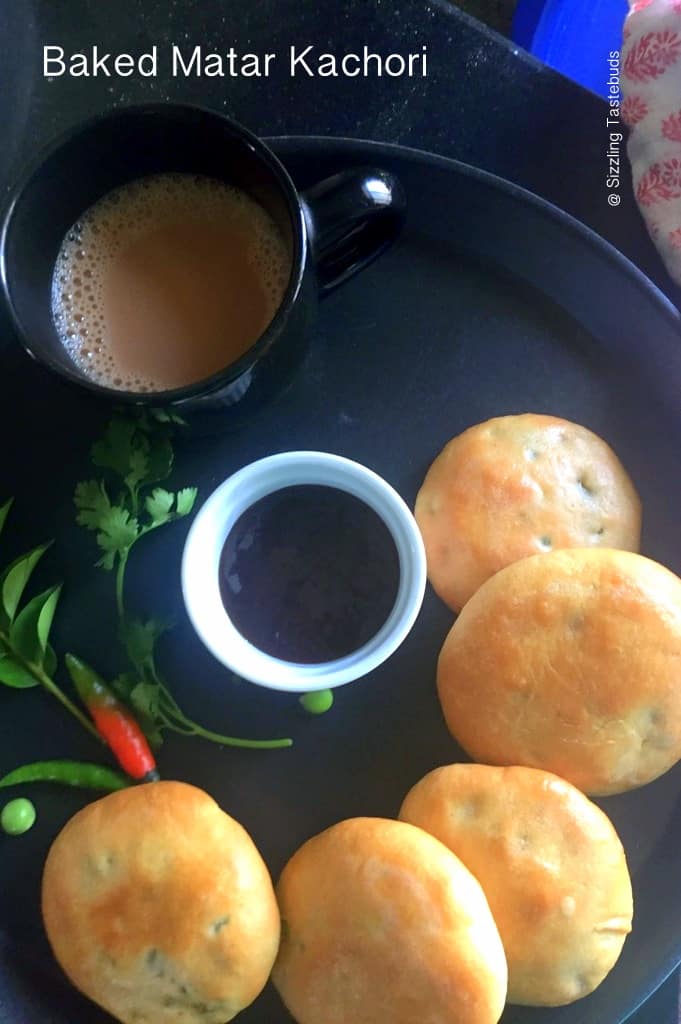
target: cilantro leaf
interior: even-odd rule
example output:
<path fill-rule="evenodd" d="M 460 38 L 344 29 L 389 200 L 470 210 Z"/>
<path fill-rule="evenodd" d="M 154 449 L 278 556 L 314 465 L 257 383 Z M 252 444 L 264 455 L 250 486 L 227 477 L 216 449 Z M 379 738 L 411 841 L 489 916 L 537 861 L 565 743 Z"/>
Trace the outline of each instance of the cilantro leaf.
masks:
<path fill-rule="evenodd" d="M 162 745 L 161 723 L 163 723 L 163 718 L 159 704 L 159 686 L 153 683 L 139 682 L 130 693 L 130 702 L 147 737 L 152 747 L 157 748 Z"/>
<path fill-rule="evenodd" d="M 131 692 L 130 696 L 130 700 L 133 707 L 138 713 L 143 714 L 152 721 L 158 718 L 159 714 L 159 688 L 157 684 L 151 683 L 138 682 Z"/>
<path fill-rule="evenodd" d="M 104 554 L 97 564 L 106 569 L 113 568 L 116 555 L 122 556 L 128 551 L 139 535 L 139 524 L 137 519 L 131 515 L 129 511 L 120 505 L 114 505 L 109 507 L 107 514 L 101 518 L 99 525 L 100 529 L 96 537 L 97 542 Z"/>
<path fill-rule="evenodd" d="M 181 517 L 188 515 L 192 510 L 194 506 L 198 492 L 197 487 L 186 487 L 177 492 L 176 499 L 176 516 Z"/>
<path fill-rule="evenodd" d="M 74 502 L 78 510 L 76 521 L 81 525 L 90 530 L 99 530 L 103 521 L 105 521 L 111 510 L 111 504 L 104 485 L 101 481 L 90 480 L 80 482 L 75 489 Z"/>
<path fill-rule="evenodd" d="M 171 409 L 155 408 L 150 408 L 148 411 L 151 419 L 163 424 L 170 424 L 182 426 L 187 426 L 186 420 L 180 415 Z"/>
<path fill-rule="evenodd" d="M 134 453 L 140 454 L 140 446 L 136 439 L 137 430 L 134 421 L 126 418 L 114 418 L 108 424 L 102 438 L 94 443 L 92 447 L 92 461 L 96 466 L 110 470 L 125 480 L 130 472 L 131 460 Z"/>
<path fill-rule="evenodd" d="M 145 504 L 146 509 L 151 519 L 151 525 L 155 527 L 169 521 L 171 517 L 171 512 L 175 499 L 174 494 L 162 488 L 155 488 L 150 496 L 146 497 Z"/>
<path fill-rule="evenodd" d="M 95 562 L 96 567 L 109 571 L 113 570 L 115 563 L 116 551 L 108 551 Z"/>
<path fill-rule="evenodd" d="M 160 409 L 149 409 L 147 410 L 135 410 L 132 414 L 128 413 L 128 421 L 132 423 L 135 431 L 134 448 L 143 452 L 146 460 L 146 468 L 139 482 L 149 486 L 166 479 L 170 474 L 172 468 L 174 455 L 170 437 L 174 424 L 183 422 L 180 417 Z"/>
<path fill-rule="evenodd" d="M 156 642 L 171 626 L 167 623 L 158 619 L 151 618 L 145 621 L 138 619 L 128 620 L 123 627 L 123 640 L 130 660 L 136 666 L 143 667 L 149 664 L 153 658 Z"/>
<path fill-rule="evenodd" d="M 138 675 L 133 672 L 122 672 L 110 681 L 111 687 L 117 696 L 122 700 L 128 702 L 132 691 L 139 681 Z"/>
<path fill-rule="evenodd" d="M 131 671 L 122 673 L 111 681 L 111 687 L 118 697 L 133 708 L 139 723 L 152 746 L 156 748 L 161 746 L 163 742 L 161 732 L 163 725 L 163 718 L 159 704 L 159 688 L 156 683 L 143 681 L 137 673 Z"/>
<path fill-rule="evenodd" d="M 169 439 L 162 433 L 154 432 L 153 423 L 149 423 L 146 417 L 140 415 L 136 417 L 118 417 L 111 420 L 102 438 L 92 446 L 92 458 L 95 465 L 113 472 L 125 482 L 134 503 L 140 486 L 153 484 L 167 477 L 172 469 L 173 451 Z"/>
<path fill-rule="evenodd" d="M 160 482 L 169 476 L 173 465 L 173 451 L 171 443 L 167 437 L 159 436 L 148 436 L 149 445 L 147 453 L 148 468 L 144 483 L 148 485 Z"/>
<path fill-rule="evenodd" d="M 130 490 L 134 492 L 137 487 L 146 479 L 149 473 L 149 468 L 148 445 L 141 445 L 130 452 L 129 470 L 124 479 L 126 484 Z"/>
<path fill-rule="evenodd" d="M 139 523 L 123 505 L 112 505 L 103 483 L 91 480 L 78 483 L 73 499 L 78 509 L 77 522 L 86 528 L 97 532 L 97 542 L 104 554 L 97 564 L 106 569 L 112 569 L 115 561 L 115 556 L 125 553 L 139 536 Z"/>

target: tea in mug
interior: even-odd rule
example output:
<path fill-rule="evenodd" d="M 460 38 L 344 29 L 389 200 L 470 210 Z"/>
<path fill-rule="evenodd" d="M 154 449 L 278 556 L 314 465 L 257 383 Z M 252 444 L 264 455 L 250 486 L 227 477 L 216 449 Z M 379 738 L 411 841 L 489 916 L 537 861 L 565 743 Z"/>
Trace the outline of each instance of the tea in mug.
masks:
<path fill-rule="evenodd" d="M 143 178 L 117 188 L 88 209 L 63 240 L 55 267 L 52 291 L 52 312 L 61 342 L 72 360 L 84 375 L 100 385 L 131 392 L 157 392 L 187 386 L 206 378 L 235 362 L 257 341 L 272 320 L 282 300 L 289 278 L 292 260 L 285 239 L 269 214 L 246 192 L 216 179 L 191 174 L 169 173 Z"/>

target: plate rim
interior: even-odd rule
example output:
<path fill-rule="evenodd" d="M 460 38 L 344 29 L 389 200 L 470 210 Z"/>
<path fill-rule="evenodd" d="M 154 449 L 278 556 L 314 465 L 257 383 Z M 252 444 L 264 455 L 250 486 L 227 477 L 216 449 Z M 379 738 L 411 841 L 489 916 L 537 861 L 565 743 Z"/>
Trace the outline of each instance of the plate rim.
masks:
<path fill-rule="evenodd" d="M 264 141 L 273 148 L 280 160 L 293 155 L 303 147 L 330 154 L 335 150 L 340 155 L 348 155 L 354 150 L 359 149 L 380 159 L 381 155 L 450 171 L 503 193 L 515 202 L 529 205 L 561 229 L 566 230 L 584 242 L 629 279 L 632 285 L 656 307 L 656 312 L 666 319 L 672 332 L 676 334 L 681 348 L 681 311 L 656 283 L 625 254 L 590 226 L 545 198 L 519 184 L 473 164 L 416 147 L 362 138 L 337 136 L 284 134 L 266 136 Z M 671 976 L 681 963 L 681 928 L 672 954 L 664 960 L 646 994 L 619 1019 L 619 1024 L 624 1024 L 632 1018 Z M 656 343 L 667 347 L 668 340 L 657 337 Z"/>
<path fill-rule="evenodd" d="M 415 166 L 434 167 L 465 177 L 504 194 L 513 202 L 528 205 L 558 228 L 581 240 L 621 274 L 655 310 L 656 315 L 664 318 L 670 329 L 670 335 L 655 340 L 658 345 L 671 348 L 678 337 L 677 359 L 681 350 L 681 312 L 669 297 L 628 257 L 591 227 L 546 199 L 521 185 L 484 169 L 457 159 L 415 147 L 361 138 L 338 136 L 286 134 L 262 136 L 264 142 L 272 148 L 276 156 L 285 162 L 286 157 L 301 154 L 314 158 L 315 151 L 326 157 L 336 155 L 346 157 L 359 152 L 364 160 L 385 158 L 406 161 Z M 673 952 L 664 959 L 642 997 L 617 1020 L 624 1024 L 643 1006 L 674 972 L 681 962 L 681 925 Z"/>
<path fill-rule="evenodd" d="M 647 298 L 657 304 L 681 339 L 681 311 L 657 284 L 625 254 L 592 227 L 547 199 L 517 183 L 478 166 L 420 148 L 350 136 L 336 136 L 287 134 L 263 136 L 265 143 L 272 147 L 279 158 L 284 159 L 301 147 L 318 149 L 327 154 L 335 150 L 344 155 L 355 147 L 391 158 L 406 159 L 415 164 L 425 164 L 454 172 L 504 193 L 514 201 L 528 205 L 597 250 L 602 257 L 611 262 L 646 294 Z M 664 268 L 660 256 L 660 266 Z"/>

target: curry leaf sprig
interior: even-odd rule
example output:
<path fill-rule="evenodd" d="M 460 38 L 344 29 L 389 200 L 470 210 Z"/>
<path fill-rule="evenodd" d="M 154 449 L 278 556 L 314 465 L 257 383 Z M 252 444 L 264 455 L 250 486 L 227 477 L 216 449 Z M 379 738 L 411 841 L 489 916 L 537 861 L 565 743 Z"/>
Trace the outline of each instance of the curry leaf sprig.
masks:
<path fill-rule="evenodd" d="M 174 456 L 171 438 L 173 428 L 182 423 L 180 418 L 161 409 L 112 418 L 103 436 L 92 448 L 92 462 L 106 477 L 79 482 L 74 495 L 78 524 L 95 533 L 102 554 L 97 563 L 102 569 L 115 572 L 115 593 L 120 635 L 130 667 L 111 683 L 119 695 L 132 706 L 152 743 L 160 744 L 163 730 L 197 736 L 222 745 L 265 749 L 291 746 L 291 739 L 256 740 L 227 736 L 209 730 L 190 719 L 178 705 L 156 664 L 156 649 L 160 637 L 170 628 L 170 624 L 154 618 L 140 619 L 129 615 L 125 602 L 125 576 L 130 554 L 136 543 L 152 531 L 186 517 L 193 509 L 197 494 L 195 486 L 172 491 L 159 486 L 171 473 Z"/>
<path fill-rule="evenodd" d="M 0 573 L 0 684 L 16 689 L 25 689 L 41 686 L 67 709 L 91 735 L 100 740 L 101 738 L 90 721 L 54 680 L 58 659 L 48 640 L 61 590 L 61 585 L 54 586 L 37 595 L 22 605 L 22 598 L 33 572 L 49 545 L 45 543 L 16 559 Z M 11 498 L 0 509 L 0 533 L 5 523 L 12 504 Z"/>

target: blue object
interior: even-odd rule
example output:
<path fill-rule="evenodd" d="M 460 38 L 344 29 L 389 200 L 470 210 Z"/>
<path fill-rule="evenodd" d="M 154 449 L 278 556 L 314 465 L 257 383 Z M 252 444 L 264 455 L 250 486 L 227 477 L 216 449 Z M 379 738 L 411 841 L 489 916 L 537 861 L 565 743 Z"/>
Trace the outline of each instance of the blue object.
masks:
<path fill-rule="evenodd" d="M 519 0 L 512 28 L 513 39 L 535 56 L 578 83 L 605 97 L 609 96 L 607 82 L 611 73 L 608 60 L 611 51 L 622 51 L 622 28 L 628 9 L 627 0 Z"/>

